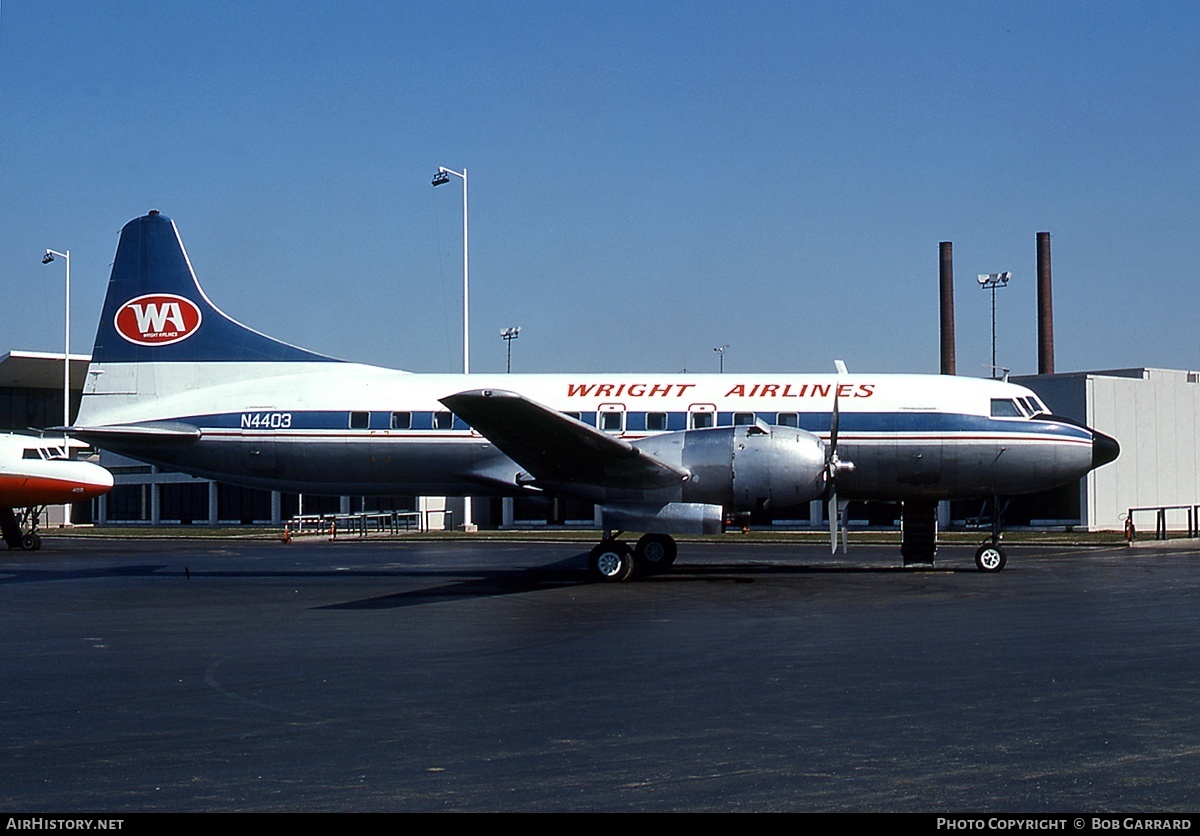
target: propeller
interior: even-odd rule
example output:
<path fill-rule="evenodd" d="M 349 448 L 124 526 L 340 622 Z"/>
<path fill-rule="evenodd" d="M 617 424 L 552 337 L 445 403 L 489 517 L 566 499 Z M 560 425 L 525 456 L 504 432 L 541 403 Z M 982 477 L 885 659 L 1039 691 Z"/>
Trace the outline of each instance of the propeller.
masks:
<path fill-rule="evenodd" d="M 831 423 L 830 439 L 826 449 L 825 466 L 827 502 L 827 511 L 830 525 L 831 547 L 831 554 L 836 553 L 841 512 L 844 508 L 844 504 L 839 508 L 836 484 L 838 473 L 854 471 L 855 466 L 852 462 L 840 460 L 837 451 L 840 418 L 838 393 L 835 389 Z"/>

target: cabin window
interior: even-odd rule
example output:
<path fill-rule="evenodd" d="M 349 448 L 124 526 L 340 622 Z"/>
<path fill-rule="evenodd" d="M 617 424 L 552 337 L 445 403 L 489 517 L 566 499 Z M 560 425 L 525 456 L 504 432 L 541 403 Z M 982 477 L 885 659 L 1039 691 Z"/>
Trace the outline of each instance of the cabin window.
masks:
<path fill-rule="evenodd" d="M 1020 418 L 1022 415 L 1015 401 L 1008 399 L 991 399 L 991 417 L 998 418 Z"/>
<path fill-rule="evenodd" d="M 411 412 L 391 412 L 390 428 L 394 430 L 406 430 L 411 428 L 412 424 L 412 419 Z"/>
<path fill-rule="evenodd" d="M 368 429 L 370 412 L 350 412 L 349 429 Z"/>
<path fill-rule="evenodd" d="M 736 426 L 747 425 L 751 425 L 755 424 L 755 414 L 748 412 L 740 412 L 734 414 L 733 423 Z"/>
<path fill-rule="evenodd" d="M 791 427 L 799 427 L 798 417 L 798 413 L 778 413 L 776 424 L 780 426 Z"/>
<path fill-rule="evenodd" d="M 577 411 L 570 411 L 562 413 L 565 415 L 576 420 L 581 420 L 581 413 Z"/>
<path fill-rule="evenodd" d="M 39 460 L 42 458 L 37 449 L 31 448 L 25 448 L 23 452 L 22 458 L 26 460 Z"/>
<path fill-rule="evenodd" d="M 440 411 L 435 413 L 434 418 L 435 429 L 444 430 L 452 429 L 454 417 L 452 413 L 447 411 Z"/>
<path fill-rule="evenodd" d="M 600 428 L 606 432 L 621 432 L 623 428 L 623 419 L 624 413 L 620 411 L 610 411 L 600 413 Z"/>
<path fill-rule="evenodd" d="M 647 431 L 665 431 L 667 428 L 667 414 L 663 412 L 651 412 L 646 414 L 646 427 Z"/>
<path fill-rule="evenodd" d="M 696 412 L 691 414 L 691 428 L 696 429 L 709 428 L 714 426 L 714 413 L 708 412 Z"/>

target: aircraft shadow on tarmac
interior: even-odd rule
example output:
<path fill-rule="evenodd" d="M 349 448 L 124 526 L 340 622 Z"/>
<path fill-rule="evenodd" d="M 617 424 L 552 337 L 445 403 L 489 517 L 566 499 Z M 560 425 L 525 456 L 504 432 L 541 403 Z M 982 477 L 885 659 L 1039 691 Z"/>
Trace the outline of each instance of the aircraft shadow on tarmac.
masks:
<path fill-rule="evenodd" d="M 587 553 L 581 553 L 557 562 L 541 566 L 511 570 L 498 569 L 455 572 L 431 571 L 426 575 L 430 578 L 462 577 L 439 585 L 320 607 L 317 609 L 386 609 L 476 598 L 485 598 L 528 593 L 554 588 L 586 586 L 602 586 L 587 578 Z M 977 572 L 974 568 L 920 566 L 907 568 L 899 566 L 785 564 L 739 561 L 729 563 L 677 564 L 668 572 L 637 580 L 632 585 L 671 583 L 728 583 L 745 584 L 776 578 L 823 574 L 910 574 L 916 571 L 944 573 Z M 422 572 L 389 573 L 415 577 L 426 574 Z M 629 587 L 629 583 L 611 586 Z"/>
<path fill-rule="evenodd" d="M 304 577 L 400 579 L 442 581 L 436 585 L 318 607 L 316 609 L 383 609 L 529 593 L 556 588 L 595 586 L 609 588 L 588 578 L 586 551 L 542 566 L 507 569 L 503 567 L 464 570 L 382 568 L 378 570 L 194 570 L 185 567 L 182 572 L 166 564 L 138 564 L 97 568 L 47 569 L 0 569 L 0 585 L 127 577 L 245 578 Z M 854 564 L 825 564 L 748 561 L 679 563 L 668 572 L 636 580 L 632 585 L 661 584 L 723 583 L 745 584 L 772 579 L 818 575 L 909 574 L 913 572 L 975 573 L 974 567 L 928 566 L 909 567 Z"/>
<path fill-rule="evenodd" d="M 55 582 L 117 577 L 153 577 L 168 567 L 164 565 L 131 565 L 81 569 L 54 570 L 50 569 L 11 569 L 0 567 L 0 585 L 46 582 Z"/>

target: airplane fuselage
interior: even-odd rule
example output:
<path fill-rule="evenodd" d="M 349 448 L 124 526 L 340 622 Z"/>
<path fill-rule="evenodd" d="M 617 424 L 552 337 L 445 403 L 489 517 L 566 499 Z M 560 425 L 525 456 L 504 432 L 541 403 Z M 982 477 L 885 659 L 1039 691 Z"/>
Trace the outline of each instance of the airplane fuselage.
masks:
<path fill-rule="evenodd" d="M 194 432 L 169 434 L 156 442 L 144 438 L 94 438 L 104 446 L 153 463 L 233 483 L 307 493 L 379 495 L 402 494 L 476 495 L 521 493 L 521 468 L 438 401 L 462 390 L 493 387 L 522 392 L 526 397 L 635 444 L 659 434 L 753 423 L 797 427 L 828 441 L 834 398 L 840 406 L 840 456 L 856 466 L 840 478 L 839 491 L 845 499 L 934 499 L 1034 492 L 1078 478 L 1094 465 L 1092 431 L 1028 407 L 1032 391 L 1001 381 L 917 375 L 417 375 L 353 363 L 308 363 L 110 364 L 89 379 L 78 425 L 164 424 Z"/>

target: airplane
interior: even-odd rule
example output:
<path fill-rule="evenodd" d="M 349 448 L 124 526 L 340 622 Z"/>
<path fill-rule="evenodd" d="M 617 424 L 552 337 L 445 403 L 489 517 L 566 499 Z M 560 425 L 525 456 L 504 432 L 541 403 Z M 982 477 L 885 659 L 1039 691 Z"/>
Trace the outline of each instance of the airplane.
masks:
<path fill-rule="evenodd" d="M 267 337 L 222 313 L 201 289 L 174 222 L 155 210 L 126 224 L 121 232 L 74 435 L 104 449 L 188 474 L 259 488 L 328 495 L 565 496 L 599 504 L 603 535 L 587 561 L 593 579 L 617 582 L 667 569 L 678 554 L 673 535 L 720 532 L 728 514 L 791 515 L 815 500 L 828 502 L 831 539 L 836 549 L 840 511 L 848 500 L 900 501 L 905 563 L 931 562 L 936 549 L 936 503 L 944 499 L 1008 497 L 1063 485 L 1118 457 L 1117 440 L 1051 412 L 1032 390 L 1008 382 L 951 376 L 850 374 L 839 361 L 837 375 L 419 374 L 339 360 Z M 995 513 L 992 536 L 975 555 L 978 569 L 998 572 L 1007 562 Z M 621 538 L 625 531 L 645 532 L 632 548 Z"/>
<path fill-rule="evenodd" d="M 99 465 L 70 458 L 69 447 L 63 441 L 22 434 L 0 434 L 0 533 L 10 549 L 37 550 L 41 548 L 42 539 L 36 528 L 42 505 L 74 503 L 103 495 L 113 486 L 113 475 Z M 24 509 L 18 517 L 17 509 Z"/>

